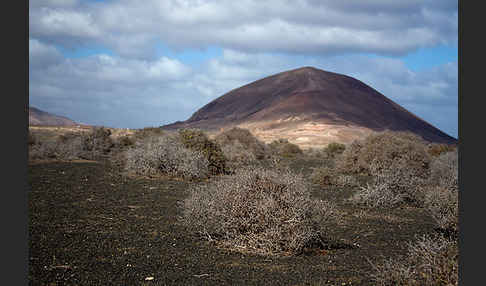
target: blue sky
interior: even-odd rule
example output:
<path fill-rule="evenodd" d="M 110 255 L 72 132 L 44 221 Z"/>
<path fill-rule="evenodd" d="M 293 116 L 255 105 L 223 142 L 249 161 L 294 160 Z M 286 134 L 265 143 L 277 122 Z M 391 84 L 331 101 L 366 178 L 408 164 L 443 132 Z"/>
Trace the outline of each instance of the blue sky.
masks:
<path fill-rule="evenodd" d="M 113 0 L 107 1 L 40 0 L 29 2 L 29 104 L 52 113 L 65 116 L 82 123 L 124 128 L 138 128 L 161 125 L 188 118 L 195 111 L 210 101 L 235 88 L 266 76 L 302 66 L 310 66 L 355 77 L 364 82 L 446 133 L 457 138 L 458 130 L 458 52 L 457 1 L 414 0 L 410 1 L 359 0 L 339 1 L 322 0 L 280 1 L 257 1 L 251 0 L 229 1 L 177 0 L 154 1 Z"/>

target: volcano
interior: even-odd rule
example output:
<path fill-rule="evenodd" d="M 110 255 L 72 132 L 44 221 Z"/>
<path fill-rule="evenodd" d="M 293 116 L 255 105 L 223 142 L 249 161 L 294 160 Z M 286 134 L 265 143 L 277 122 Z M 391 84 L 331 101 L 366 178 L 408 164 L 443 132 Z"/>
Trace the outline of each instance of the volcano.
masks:
<path fill-rule="evenodd" d="M 418 117 L 369 86 L 354 78 L 344 75 L 309 67 L 303 67 L 266 77 L 233 90 L 213 100 L 194 113 L 188 120 L 177 122 L 161 127 L 165 129 L 194 128 L 215 132 L 236 126 L 248 129 L 260 139 L 268 143 L 276 139 L 284 138 L 302 147 L 316 147 L 325 146 L 331 142 L 348 143 L 368 135 L 373 132 L 388 130 L 397 131 L 408 131 L 419 135 L 427 141 L 437 143 L 456 144 L 457 140 Z"/>

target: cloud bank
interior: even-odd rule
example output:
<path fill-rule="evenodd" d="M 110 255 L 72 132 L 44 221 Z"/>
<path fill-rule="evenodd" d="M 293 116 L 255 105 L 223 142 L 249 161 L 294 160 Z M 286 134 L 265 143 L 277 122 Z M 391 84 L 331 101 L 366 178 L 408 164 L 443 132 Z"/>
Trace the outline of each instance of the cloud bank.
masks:
<path fill-rule="evenodd" d="M 29 2 L 29 96 L 30 104 L 84 123 L 131 128 L 160 125 L 186 119 L 201 106 L 232 89 L 269 75 L 301 66 L 311 66 L 352 76 L 366 83 L 393 100 L 449 134 L 457 137 L 457 61 L 447 62 L 435 67 L 418 71 L 410 70 L 400 57 L 418 49 L 443 45 L 458 45 L 457 1 L 389 1 L 381 0 L 359 1 L 272 1 L 204 1 L 198 0 L 148 1 L 77 1 L 43 0 Z M 222 52 L 195 65 L 174 56 L 180 52 L 204 49 L 216 46 Z M 65 55 L 62 50 L 88 51 L 94 47 L 101 47 L 113 53 L 101 53 L 73 58 Z M 162 43 L 174 52 L 171 56 L 157 51 L 157 43 Z"/>

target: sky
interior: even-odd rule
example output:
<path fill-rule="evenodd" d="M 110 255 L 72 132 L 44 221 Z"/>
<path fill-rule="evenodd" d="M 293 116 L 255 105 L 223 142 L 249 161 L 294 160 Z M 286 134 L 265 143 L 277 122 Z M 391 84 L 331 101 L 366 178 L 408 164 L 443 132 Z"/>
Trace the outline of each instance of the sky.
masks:
<path fill-rule="evenodd" d="M 267 0 L 210 1 L 200 0 L 105 0 L 30 0 L 29 5 L 29 105 L 57 115 L 65 116 L 79 123 L 119 128 L 138 128 L 159 126 L 188 118 L 201 107 L 231 90 L 264 77 L 295 68 L 309 66 L 354 77 L 370 86 L 421 118 L 453 137 L 458 138 L 458 2 L 447 0 L 366 0 Z"/>

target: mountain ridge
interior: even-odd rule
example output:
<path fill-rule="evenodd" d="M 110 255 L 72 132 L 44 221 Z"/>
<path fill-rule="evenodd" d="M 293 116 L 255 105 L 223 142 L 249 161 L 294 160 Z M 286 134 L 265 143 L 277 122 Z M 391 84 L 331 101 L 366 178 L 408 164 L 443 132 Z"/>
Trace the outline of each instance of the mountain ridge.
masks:
<path fill-rule="evenodd" d="M 369 133 L 386 130 L 399 131 L 409 131 L 421 136 L 426 140 L 432 142 L 454 144 L 457 140 L 438 129 L 385 96 L 376 90 L 355 78 L 345 75 L 322 70 L 312 67 L 302 67 L 271 75 L 234 89 L 213 100 L 199 109 L 189 119 L 162 126 L 167 129 L 196 128 L 212 131 L 238 126 L 249 129 L 266 141 L 282 136 L 299 145 L 324 145 L 332 141 L 347 143 Z"/>
<path fill-rule="evenodd" d="M 72 120 L 66 117 L 57 115 L 38 109 L 39 108 L 29 106 L 29 125 L 32 126 L 74 126 L 79 124 Z"/>

